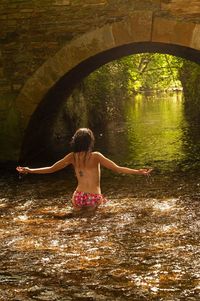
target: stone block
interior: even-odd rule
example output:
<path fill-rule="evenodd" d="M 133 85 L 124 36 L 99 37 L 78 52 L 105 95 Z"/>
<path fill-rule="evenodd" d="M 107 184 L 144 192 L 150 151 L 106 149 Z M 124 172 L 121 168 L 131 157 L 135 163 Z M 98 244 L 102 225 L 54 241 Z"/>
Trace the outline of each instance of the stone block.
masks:
<path fill-rule="evenodd" d="M 56 56 L 57 58 L 63 66 L 66 66 L 65 72 L 67 72 L 68 71 L 81 62 L 92 56 L 96 55 L 98 53 L 114 47 L 115 45 L 112 33 L 111 26 L 107 25 L 103 27 L 92 32 L 90 32 L 73 41 L 70 45 L 66 45 L 63 49 L 58 52 Z"/>
<path fill-rule="evenodd" d="M 24 95 L 22 92 L 20 95 L 20 99 L 17 99 L 16 103 L 15 104 L 16 109 L 19 115 L 19 121 L 20 131 L 22 132 L 22 136 L 29 122 L 31 116 L 35 110 L 37 106 L 38 105 L 34 104 L 32 100 L 27 97 L 27 95 Z"/>
<path fill-rule="evenodd" d="M 84 44 L 87 49 L 87 53 L 88 57 L 92 56 L 98 53 L 114 47 L 115 46 L 115 42 L 113 38 L 112 29 L 113 28 L 109 25 L 106 25 L 101 28 L 99 28 L 95 30 L 94 31 L 84 35 Z"/>
<path fill-rule="evenodd" d="M 20 110 L 24 111 L 24 105 L 28 106 L 27 107 L 27 110 L 29 113 L 31 115 L 35 109 L 39 102 L 44 96 L 47 91 L 48 91 L 49 87 L 48 87 L 39 81 L 37 77 L 32 77 L 26 84 L 23 89 L 20 95 L 20 99 L 19 97 L 16 101 L 16 103 L 20 109 Z M 23 100 L 26 98 L 27 103 Z"/>
<path fill-rule="evenodd" d="M 15 82 L 12 86 L 13 91 L 18 92 L 19 92 L 22 87 L 22 85 L 20 84 L 15 84 Z"/>
<path fill-rule="evenodd" d="M 200 50 L 200 24 L 196 24 L 193 31 L 191 39 L 190 47 L 196 49 Z"/>
<path fill-rule="evenodd" d="M 112 31 L 116 46 L 127 44 L 135 42 L 150 41 L 151 37 L 152 17 L 152 12 L 150 11 L 139 11 L 130 15 L 126 20 L 126 21 L 116 23 L 112 25 Z"/>
<path fill-rule="evenodd" d="M 195 24 L 193 23 L 186 22 L 169 19 L 165 18 L 157 17 L 154 20 L 153 24 L 152 39 L 153 42 L 159 42 L 163 43 L 180 45 L 188 47 L 190 44 L 193 33 L 194 27 L 195 29 Z"/>
<path fill-rule="evenodd" d="M 54 5 L 63 6 L 68 5 L 66 6 L 70 5 L 70 2 L 72 1 L 68 0 L 56 0 L 54 4 Z"/>
<path fill-rule="evenodd" d="M 188 15 L 199 14 L 200 12 L 200 1 L 198 0 L 161 0 L 161 10 L 164 10 L 169 12 L 173 15 Z"/>
<path fill-rule="evenodd" d="M 1 66 L 0 68 L 0 78 L 3 78 L 4 76 L 4 70 Z"/>

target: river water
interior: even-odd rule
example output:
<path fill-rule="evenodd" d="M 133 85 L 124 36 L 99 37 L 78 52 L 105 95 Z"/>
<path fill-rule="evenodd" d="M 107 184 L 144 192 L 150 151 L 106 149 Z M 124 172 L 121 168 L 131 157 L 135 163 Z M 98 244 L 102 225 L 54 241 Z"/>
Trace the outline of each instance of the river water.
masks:
<path fill-rule="evenodd" d="M 75 216 L 71 213 L 70 198 L 76 184 L 72 172 L 67 170 L 51 175 L 29 175 L 21 179 L 13 172 L 3 172 L 0 179 L 0 210 L 1 216 L 0 225 L 0 301 L 13 300 L 18 301 L 41 300 L 55 301 L 80 300 L 109 300 L 113 301 L 132 300 L 138 301 L 149 300 L 175 301 L 182 300 L 200 300 L 200 259 L 199 236 L 200 223 L 199 218 L 200 186 L 199 160 L 200 140 L 200 125 L 197 119 L 189 118 L 185 113 L 181 95 L 175 94 L 166 96 L 138 97 L 127 106 L 125 121 L 119 124 L 111 123 L 105 147 L 107 154 L 121 164 L 138 168 L 144 166 L 155 167 L 151 177 L 119 175 L 103 170 L 102 175 L 102 184 L 103 192 L 109 200 L 95 215 L 85 216 Z M 100 145 L 106 136 L 102 133 L 97 139 Z"/>

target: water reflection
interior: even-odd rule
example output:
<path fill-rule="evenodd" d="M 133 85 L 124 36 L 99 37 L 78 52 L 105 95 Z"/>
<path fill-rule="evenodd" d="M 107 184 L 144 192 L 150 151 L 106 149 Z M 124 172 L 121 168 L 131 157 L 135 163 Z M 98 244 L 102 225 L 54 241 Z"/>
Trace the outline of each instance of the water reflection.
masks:
<path fill-rule="evenodd" d="M 145 165 L 152 165 L 163 170 L 166 169 L 170 170 L 179 163 L 185 160 L 186 155 L 184 145 L 184 138 L 187 128 L 187 122 L 184 116 L 184 109 L 182 97 L 182 94 L 172 94 L 170 97 L 169 95 L 145 97 L 141 95 L 136 97 L 127 105 L 126 112 L 126 123 L 120 124 L 120 131 L 115 131 L 119 126 L 113 126 L 113 133 L 115 136 L 115 141 L 120 141 L 120 146 L 116 147 L 116 142 L 111 152 L 115 153 L 114 148 L 119 151 L 119 147 L 123 144 L 123 150 L 119 153 L 128 160 L 128 164 L 133 164 L 138 166 Z M 117 155 L 117 159 L 120 160 L 120 155 Z"/>
<path fill-rule="evenodd" d="M 165 161 L 169 164 L 175 160 L 178 161 L 184 159 L 184 154 L 182 146 L 183 128 L 185 125 L 183 110 L 183 105 L 181 97 L 179 94 L 174 94 L 173 96 L 161 97 L 159 99 L 154 97 L 144 99 L 142 96 L 135 98 L 132 106 L 129 106 L 127 113 L 128 133 L 129 146 L 130 154 L 133 150 L 134 155 L 130 160 L 136 160 L 137 164 L 142 164 L 154 161 L 158 167 L 160 161 Z"/>

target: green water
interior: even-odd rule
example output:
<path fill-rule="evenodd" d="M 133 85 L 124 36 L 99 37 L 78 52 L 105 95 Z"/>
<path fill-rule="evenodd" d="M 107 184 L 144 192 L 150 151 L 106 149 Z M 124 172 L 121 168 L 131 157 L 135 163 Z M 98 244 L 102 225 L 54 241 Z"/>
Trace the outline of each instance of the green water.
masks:
<path fill-rule="evenodd" d="M 126 107 L 125 122 L 111 124 L 109 134 L 109 150 L 113 156 L 124 163 L 125 161 L 128 165 L 147 166 L 153 166 L 156 170 L 172 172 L 176 170 L 184 170 L 199 166 L 200 152 L 200 139 L 199 125 L 195 120 L 188 120 L 188 116 L 185 112 L 184 105 L 181 92 L 169 95 L 145 97 L 140 95 L 133 99 Z"/>
<path fill-rule="evenodd" d="M 119 301 L 126 300 L 136 301 L 155 300 L 171 301 L 200 300 L 200 287 L 199 208 L 200 196 L 199 151 L 199 125 L 196 119 L 192 121 L 185 114 L 181 95 L 169 95 L 164 97 L 138 98 L 127 106 L 125 122 L 116 123 L 110 122 L 108 134 L 102 133 L 97 139 L 98 146 L 104 144 L 107 155 L 125 165 L 136 167 L 150 166 L 155 168 L 151 177 L 119 175 L 103 170 L 102 175 L 102 189 L 109 201 L 93 216 L 71 216 L 70 198 L 76 184 L 72 172 L 64 171 L 51 175 L 31 175 L 19 180 L 16 174 L 8 172 L 1 175 L 0 182 L 0 226 L 0 300 L 28 301 L 33 300 L 63 301 L 68 300 L 115 300 Z"/>

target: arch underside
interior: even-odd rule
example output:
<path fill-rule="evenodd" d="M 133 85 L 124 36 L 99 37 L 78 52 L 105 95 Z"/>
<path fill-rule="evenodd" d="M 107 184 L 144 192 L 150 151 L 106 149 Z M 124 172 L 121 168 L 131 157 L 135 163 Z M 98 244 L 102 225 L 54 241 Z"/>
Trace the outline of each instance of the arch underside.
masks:
<path fill-rule="evenodd" d="M 102 52 L 90 57 L 78 64 L 58 80 L 49 90 L 40 102 L 31 117 L 25 133 L 21 154 L 21 162 L 24 163 L 44 161 L 51 161 L 51 156 L 48 156 L 49 149 L 47 146 L 49 143 L 54 123 L 62 105 L 66 100 L 78 83 L 92 72 L 107 63 L 125 56 L 141 53 L 156 53 L 169 54 L 187 59 L 200 64 L 200 54 L 199 50 L 194 49 L 187 47 L 174 44 L 154 42 L 147 42 L 138 42 L 122 45 Z"/>

